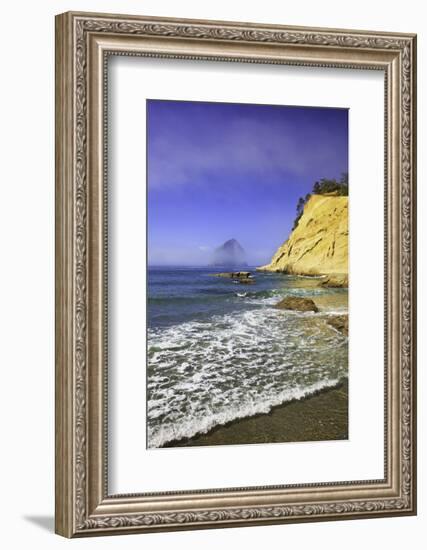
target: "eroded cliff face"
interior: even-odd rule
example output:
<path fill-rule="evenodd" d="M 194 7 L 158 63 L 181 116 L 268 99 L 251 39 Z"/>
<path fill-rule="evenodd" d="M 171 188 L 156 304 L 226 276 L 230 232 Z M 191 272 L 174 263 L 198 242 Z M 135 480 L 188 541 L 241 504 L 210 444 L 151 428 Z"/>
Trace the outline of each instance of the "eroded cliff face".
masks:
<path fill-rule="evenodd" d="M 348 196 L 312 195 L 304 207 L 303 213 L 296 228 L 292 232 L 287 241 L 275 253 L 270 264 L 261 267 L 260 270 L 280 272 L 304 275 L 339 275 L 341 279 L 346 281 L 348 276 Z"/>

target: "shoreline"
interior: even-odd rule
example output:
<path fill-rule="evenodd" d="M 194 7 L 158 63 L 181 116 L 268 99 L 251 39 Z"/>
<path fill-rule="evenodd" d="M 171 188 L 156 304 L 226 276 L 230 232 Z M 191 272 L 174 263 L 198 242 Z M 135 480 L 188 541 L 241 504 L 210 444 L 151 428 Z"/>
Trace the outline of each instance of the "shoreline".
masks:
<path fill-rule="evenodd" d="M 266 273 L 282 275 L 287 275 L 304 278 L 315 281 L 317 281 L 319 286 L 334 288 L 344 288 L 348 289 L 349 285 L 349 280 L 348 273 L 322 273 L 318 272 L 312 273 L 273 268 L 268 266 L 256 267 L 255 271 L 259 273 Z"/>
<path fill-rule="evenodd" d="M 238 445 L 243 444 L 338 440 L 348 440 L 348 378 L 343 378 L 335 386 L 320 390 L 299 400 L 295 399 L 274 407 L 267 413 L 261 413 L 248 417 L 236 419 L 214 427 L 205 434 L 199 434 L 192 437 L 168 442 L 158 448 L 184 447 L 222 445 Z"/>

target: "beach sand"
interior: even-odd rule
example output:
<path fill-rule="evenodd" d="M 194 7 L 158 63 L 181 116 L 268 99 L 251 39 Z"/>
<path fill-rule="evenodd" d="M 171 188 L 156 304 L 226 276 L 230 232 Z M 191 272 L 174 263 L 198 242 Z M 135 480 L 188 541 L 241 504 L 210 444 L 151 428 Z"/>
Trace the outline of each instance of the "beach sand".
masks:
<path fill-rule="evenodd" d="M 202 446 L 261 443 L 310 441 L 333 440 L 343 440 L 348 439 L 348 381 L 344 380 L 334 388 L 323 390 L 312 396 L 299 400 L 292 401 L 274 408 L 267 414 L 261 414 L 232 421 L 225 425 L 215 427 L 207 433 L 190 438 L 167 443 L 166 447 Z"/>

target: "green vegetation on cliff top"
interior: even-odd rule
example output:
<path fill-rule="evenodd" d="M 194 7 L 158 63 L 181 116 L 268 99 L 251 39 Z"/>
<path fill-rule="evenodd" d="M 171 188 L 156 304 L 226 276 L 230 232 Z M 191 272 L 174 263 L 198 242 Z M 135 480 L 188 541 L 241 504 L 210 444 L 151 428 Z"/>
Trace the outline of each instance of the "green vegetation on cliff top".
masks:
<path fill-rule="evenodd" d="M 348 196 L 348 173 L 343 173 L 339 181 L 335 179 L 330 179 L 324 178 L 314 183 L 311 193 L 307 193 L 304 197 L 299 198 L 297 205 L 296 217 L 293 224 L 292 231 L 296 228 L 304 210 L 304 206 L 308 201 L 312 194 L 321 195 Z"/>

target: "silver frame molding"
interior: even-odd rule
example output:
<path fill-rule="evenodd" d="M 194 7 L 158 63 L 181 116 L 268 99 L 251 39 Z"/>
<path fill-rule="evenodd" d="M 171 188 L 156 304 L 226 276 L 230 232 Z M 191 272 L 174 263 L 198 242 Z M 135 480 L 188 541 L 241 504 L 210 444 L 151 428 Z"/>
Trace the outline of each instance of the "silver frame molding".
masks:
<path fill-rule="evenodd" d="M 416 36 L 411 34 L 289 27 L 230 22 L 202 21 L 70 12 L 56 16 L 56 511 L 56 533 L 68 537 L 190 529 L 406 515 L 416 514 L 416 219 L 415 215 L 416 137 Z M 385 450 L 385 479 L 346 482 L 121 495 L 109 495 L 107 486 L 106 303 L 106 142 L 107 60 L 109 55 L 126 55 L 253 63 L 290 64 L 305 66 L 382 70 L 385 76 L 385 180 L 386 278 Z"/>

